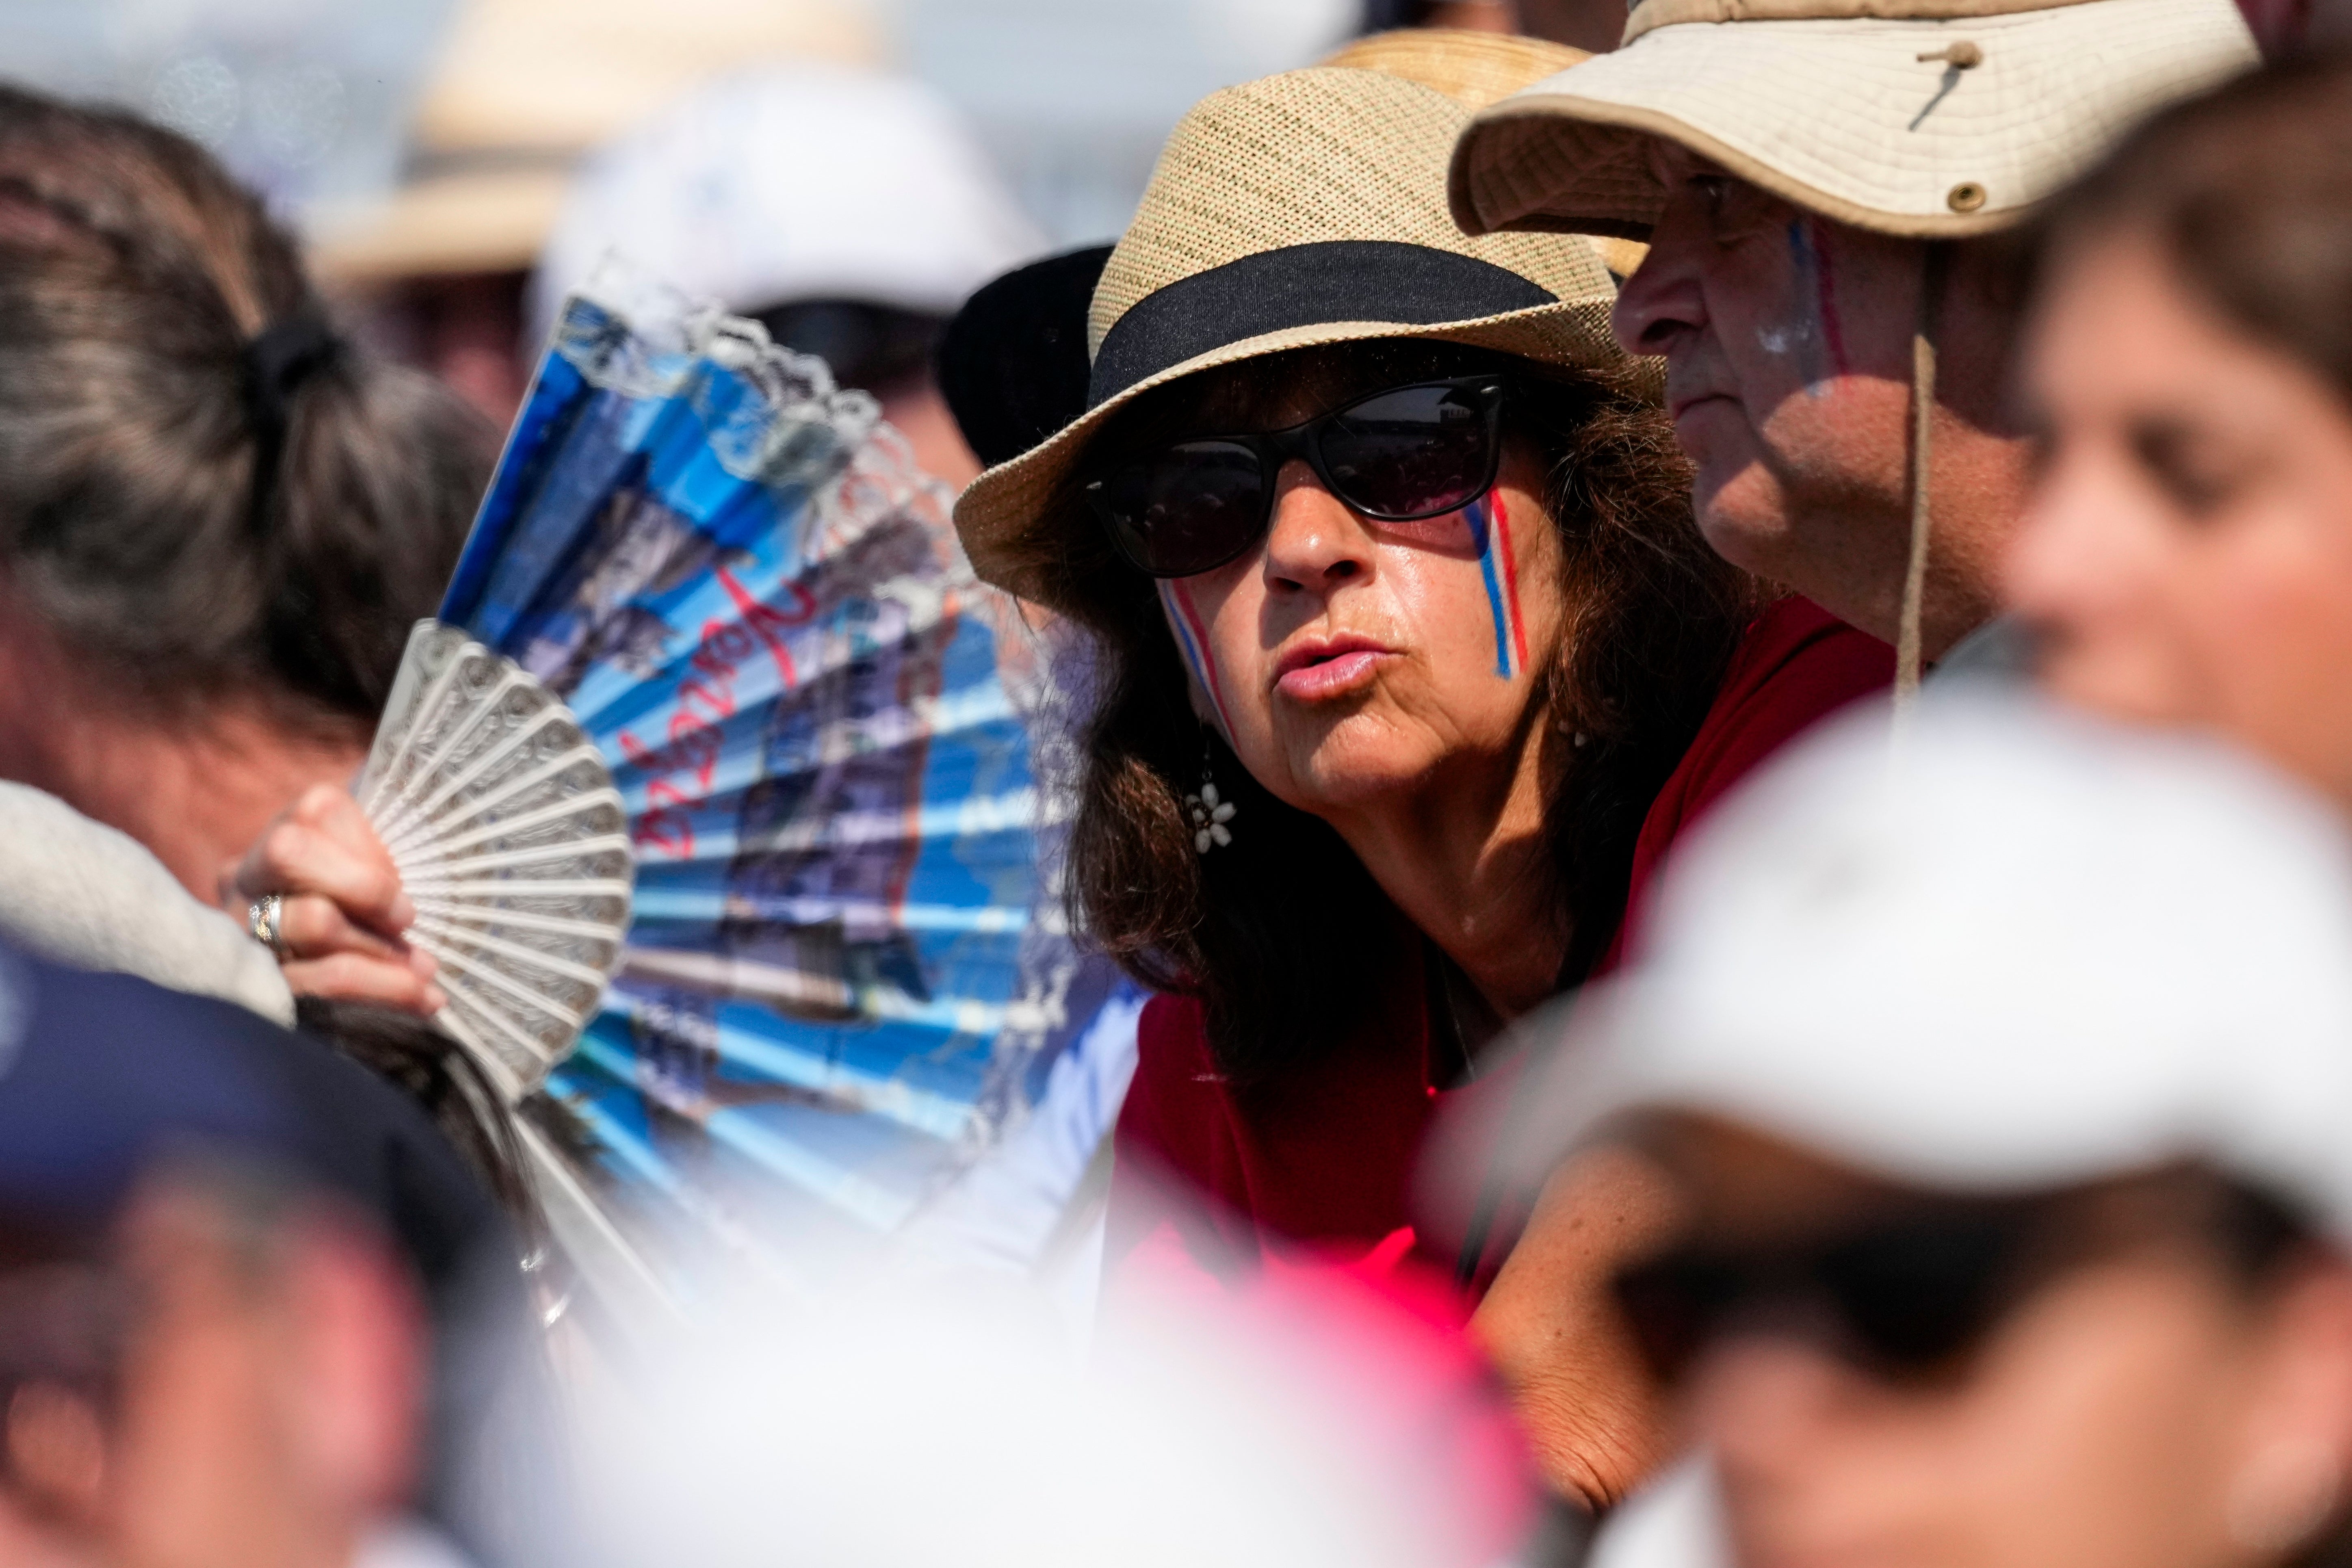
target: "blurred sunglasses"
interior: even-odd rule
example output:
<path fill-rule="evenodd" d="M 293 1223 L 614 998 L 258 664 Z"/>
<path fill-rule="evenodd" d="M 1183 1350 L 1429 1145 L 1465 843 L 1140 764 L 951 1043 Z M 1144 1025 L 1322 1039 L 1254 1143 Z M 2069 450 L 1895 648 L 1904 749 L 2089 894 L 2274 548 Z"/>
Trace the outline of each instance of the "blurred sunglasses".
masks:
<path fill-rule="evenodd" d="M 1272 518 L 1278 473 L 1291 460 L 1305 460 L 1332 496 L 1366 519 L 1397 523 L 1427 520 L 1460 510 L 1491 489 L 1499 464 L 1504 380 L 1492 373 L 1399 386 L 1375 393 L 1286 430 L 1187 438 L 1120 462 L 1083 491 L 1124 558 L 1153 577 L 1181 577 L 1213 570 L 1239 557 L 1264 538 Z"/>
<path fill-rule="evenodd" d="M 2021 1262 L 2044 1227 L 2045 1213 L 2036 1205 L 2007 1205 L 1910 1216 L 1801 1247 L 1738 1251 L 1696 1247 L 1680 1248 L 1619 1274 L 1613 1286 L 1641 1353 L 1658 1378 L 1669 1384 L 1682 1378 L 1709 1346 L 1734 1332 L 1752 1331 L 1811 1342 L 1873 1374 L 1898 1382 L 1928 1382 L 1963 1363 L 2032 1286 Z"/>

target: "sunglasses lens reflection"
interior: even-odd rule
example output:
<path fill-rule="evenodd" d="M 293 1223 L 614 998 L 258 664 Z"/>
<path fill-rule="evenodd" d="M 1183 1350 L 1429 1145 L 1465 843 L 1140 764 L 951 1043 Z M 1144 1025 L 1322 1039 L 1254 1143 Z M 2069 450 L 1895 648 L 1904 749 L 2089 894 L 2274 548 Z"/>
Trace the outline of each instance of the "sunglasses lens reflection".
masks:
<path fill-rule="evenodd" d="M 1089 491 L 1124 556 L 1149 574 L 1171 578 L 1209 571 L 1237 557 L 1264 533 L 1272 514 L 1271 476 L 1303 440 L 1310 443 L 1334 495 L 1353 510 L 1374 520 L 1402 521 L 1442 516 L 1469 504 L 1494 480 L 1503 389 L 1499 382 L 1468 381 L 1418 384 L 1384 391 L 1290 431 L 1269 436 L 1195 438 L 1173 444 L 1114 469 Z"/>
<path fill-rule="evenodd" d="M 1184 442 L 1114 471 L 1100 489 L 1102 510 L 1124 553 L 1143 571 L 1158 576 L 1181 576 L 1212 569 L 1244 551 L 1264 527 L 1267 501 L 1265 476 L 1257 454 L 1247 446 L 1224 440 Z"/>
<path fill-rule="evenodd" d="M 1454 510 L 1474 500 L 1491 481 L 1494 464 L 1492 412 L 1495 395 L 1492 388 L 1431 385 L 1402 388 L 1379 395 L 1336 414 L 1319 434 L 1319 452 L 1336 493 L 1353 509 L 1373 518 L 1400 520 L 1422 518 Z"/>

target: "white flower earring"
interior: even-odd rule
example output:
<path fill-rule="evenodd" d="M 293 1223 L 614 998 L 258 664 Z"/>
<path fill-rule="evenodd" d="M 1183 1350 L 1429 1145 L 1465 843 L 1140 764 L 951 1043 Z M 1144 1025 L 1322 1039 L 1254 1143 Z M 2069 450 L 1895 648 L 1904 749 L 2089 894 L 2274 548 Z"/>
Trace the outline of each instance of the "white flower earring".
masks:
<path fill-rule="evenodd" d="M 1227 826 L 1236 815 L 1235 804 L 1223 800 L 1213 779 L 1211 751 L 1204 739 L 1202 778 L 1199 793 L 1185 797 L 1185 803 L 1193 831 L 1193 840 L 1197 855 L 1205 856 L 1215 847 L 1229 846 L 1233 841 L 1233 834 Z"/>

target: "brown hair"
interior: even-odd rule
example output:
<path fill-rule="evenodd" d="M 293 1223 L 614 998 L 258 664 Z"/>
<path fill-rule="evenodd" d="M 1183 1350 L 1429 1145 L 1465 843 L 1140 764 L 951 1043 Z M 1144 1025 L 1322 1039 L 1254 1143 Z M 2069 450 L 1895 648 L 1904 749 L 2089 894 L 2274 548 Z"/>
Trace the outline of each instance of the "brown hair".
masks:
<path fill-rule="evenodd" d="M 1098 525 L 1056 534 L 1086 541 L 1063 566 L 1068 616 L 1094 637 L 1092 711 L 1083 720 L 1067 882 L 1073 921 L 1144 985 L 1201 997 L 1221 1070 L 1246 1085 L 1348 1038 L 1391 970 L 1402 918 L 1333 828 L 1265 792 L 1192 711 L 1184 670 L 1149 578 L 1118 559 Z M 1688 470 L 1666 418 L 1622 375 L 1574 372 L 1433 342 L 1382 341 L 1285 353 L 1235 367 L 1256 386 L 1280 386 L 1311 365 L 1340 363 L 1393 383 L 1500 366 L 1512 374 L 1506 433 L 1537 447 L 1551 477 L 1549 512 L 1562 545 L 1561 590 L 1572 619 L 1556 664 L 1536 673 L 1550 722 L 1589 737 L 1581 746 L 1550 748 L 1561 760 L 1547 779 L 1550 870 L 1570 936 L 1562 984 L 1580 981 L 1606 950 L 1622 914 L 1635 837 L 1653 798 L 1696 732 L 1752 605 L 1748 581 L 1709 552 L 1690 515 Z M 1182 800 L 1199 787 L 1205 745 L 1220 790 L 1238 805 L 1234 844 L 1196 856 Z M 1110 443 L 1154 422 L 1147 402 L 1102 437 Z M 1083 463 L 1055 505 L 1077 506 Z M 1314 919 L 1297 919 L 1300 890 L 1314 889 Z"/>
<path fill-rule="evenodd" d="M 184 139 L 129 116 L 0 88 L 0 563 L 12 600 L 119 691 L 179 707 L 229 694 L 272 699 L 285 717 L 372 726 L 414 620 L 434 609 L 495 456 L 494 435 L 465 405 L 425 377 L 336 344 L 287 397 L 281 443 L 257 405 L 247 345 L 272 323 L 323 317 L 292 241 L 212 158 Z"/>
<path fill-rule="evenodd" d="M 2240 330 L 2301 362 L 2352 404 L 2352 52 L 2302 58 L 2236 79 L 2205 96 L 2168 108 L 2132 133 L 2103 163 L 2058 201 L 2030 239 L 2036 268 L 2064 249 L 2126 231 L 2145 234 L 2167 254 L 2184 281 Z"/>

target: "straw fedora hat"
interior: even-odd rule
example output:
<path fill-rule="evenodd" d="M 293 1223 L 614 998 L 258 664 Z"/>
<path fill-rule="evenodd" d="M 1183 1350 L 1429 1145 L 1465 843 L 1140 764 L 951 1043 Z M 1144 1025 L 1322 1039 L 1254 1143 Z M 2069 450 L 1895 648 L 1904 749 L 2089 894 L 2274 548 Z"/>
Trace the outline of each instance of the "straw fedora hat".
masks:
<path fill-rule="evenodd" d="M 1645 237 L 1665 200 L 1647 159 L 1653 138 L 1676 142 L 1805 209 L 1849 225 L 1911 238 L 1956 238 L 2007 227 L 2081 171 L 2135 118 L 2257 64 L 2254 43 L 2232 0 L 1636 0 L 1620 49 L 1577 65 L 1484 109 L 1463 135 L 1449 173 L 1452 212 L 1467 233 L 1550 228 Z"/>
<path fill-rule="evenodd" d="M 1108 259 L 1093 296 L 1087 331 L 1090 373 L 1086 412 L 1037 447 L 982 474 L 964 492 L 954 510 L 958 531 L 979 575 L 1023 597 L 1052 605 L 1052 590 L 1035 565 L 1091 521 L 1054 501 L 1090 443 L 1113 416 L 1149 391 L 1203 370 L 1306 346 L 1410 337 L 1486 348 L 1568 367 L 1627 364 L 1608 327 L 1614 285 L 1594 248 L 1575 235 L 1465 237 L 1447 214 L 1444 177 L 1452 145 L 1470 115 L 1467 106 L 1421 82 L 1369 70 L 1315 67 L 1224 89 L 1193 107 L 1171 135 L 1131 224 Z"/>
<path fill-rule="evenodd" d="M 406 276 L 528 269 L 556 223 L 579 159 L 716 75 L 768 61 L 811 58 L 868 65 L 882 55 L 878 37 L 855 9 L 832 0 L 464 0 L 418 105 L 406 171 L 399 186 L 379 202 L 321 215 L 313 236 L 312 264 L 330 279 L 357 283 Z"/>

